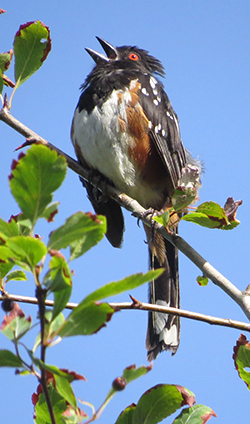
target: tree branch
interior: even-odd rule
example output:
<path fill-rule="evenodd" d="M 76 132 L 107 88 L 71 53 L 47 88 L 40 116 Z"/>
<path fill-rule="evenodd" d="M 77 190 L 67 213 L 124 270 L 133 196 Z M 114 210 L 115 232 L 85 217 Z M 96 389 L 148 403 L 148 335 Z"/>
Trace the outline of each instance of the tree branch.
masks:
<path fill-rule="evenodd" d="M 132 302 L 112 302 L 108 304 L 115 309 L 126 310 L 130 310 L 153 311 L 157 312 L 168 313 L 186 318 L 195 320 L 205 322 L 212 325 L 216 325 L 223 326 L 250 332 L 250 324 L 230 319 L 226 319 L 207 315 L 199 313 L 171 307 L 167 307 L 159 305 L 146 303 L 138 301 L 133 300 Z M 8 298 L 12 299 L 14 301 L 23 303 L 36 304 L 38 303 L 37 298 L 18 295 L 14 295 L 8 294 Z M 65 309 L 73 310 L 79 305 L 76 303 L 70 302 L 66 304 Z M 45 300 L 45 305 L 53 307 L 55 301 L 51 300 Z M 0 301 L 4 300 L 7 296 L 0 296 Z"/>
<path fill-rule="evenodd" d="M 218 271 L 196 251 L 181 237 L 177 234 L 173 234 L 160 224 L 155 222 L 155 230 L 174 245 L 194 263 L 202 272 L 204 276 L 209 278 L 213 283 L 217 285 L 233 299 L 241 308 L 247 317 L 250 320 L 250 296 L 247 291 L 242 292 Z M 79 163 L 49 142 L 35 133 L 12 116 L 7 108 L 5 107 L 0 110 L 0 119 L 15 130 L 25 137 L 27 141 L 23 146 L 37 142 L 47 146 L 66 158 L 69 168 L 89 182 L 91 172 L 83 168 Z M 120 192 L 110 185 L 105 185 L 105 194 L 109 196 L 116 201 L 123 207 L 129 211 L 135 216 L 141 219 L 146 225 L 151 226 L 151 217 L 144 214 L 145 210 L 137 201 Z M 92 180 L 90 182 L 97 186 Z"/>

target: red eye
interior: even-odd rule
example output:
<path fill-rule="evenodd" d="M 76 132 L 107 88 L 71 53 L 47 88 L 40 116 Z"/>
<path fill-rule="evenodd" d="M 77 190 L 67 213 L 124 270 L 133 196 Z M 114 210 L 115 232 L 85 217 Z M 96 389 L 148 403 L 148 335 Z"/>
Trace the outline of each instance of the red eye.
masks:
<path fill-rule="evenodd" d="M 133 53 L 132 52 L 129 56 L 129 60 L 130 59 L 134 61 L 136 61 L 140 58 L 139 57 L 137 54 Z"/>

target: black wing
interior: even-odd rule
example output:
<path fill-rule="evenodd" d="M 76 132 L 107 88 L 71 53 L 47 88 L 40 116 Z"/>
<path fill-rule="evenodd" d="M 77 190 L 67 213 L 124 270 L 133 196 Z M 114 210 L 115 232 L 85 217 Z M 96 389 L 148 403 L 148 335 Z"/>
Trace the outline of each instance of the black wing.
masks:
<path fill-rule="evenodd" d="M 169 99 L 161 83 L 155 78 L 147 74 L 138 79 L 141 85 L 140 96 L 140 101 L 144 111 L 150 123 L 150 127 L 149 134 L 154 143 L 165 166 L 172 180 L 173 187 L 176 187 L 181 175 L 181 170 L 186 164 L 186 156 L 184 147 L 181 140 L 179 127 L 178 118 L 172 107 Z"/>

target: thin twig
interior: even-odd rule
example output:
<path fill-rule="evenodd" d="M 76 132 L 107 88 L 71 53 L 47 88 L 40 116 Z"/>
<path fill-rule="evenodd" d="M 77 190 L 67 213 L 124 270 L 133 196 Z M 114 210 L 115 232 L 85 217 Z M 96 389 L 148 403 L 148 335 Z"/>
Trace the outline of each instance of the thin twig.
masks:
<path fill-rule="evenodd" d="M 177 234 L 172 234 L 164 227 L 158 223 L 155 223 L 155 231 L 159 232 L 162 236 L 173 244 L 195 264 L 202 272 L 204 276 L 209 278 L 213 283 L 217 285 L 233 299 L 241 308 L 249 320 L 250 318 L 250 297 L 246 292 L 242 292 L 218 271 L 196 251 L 181 237 Z M 21 134 L 32 142 L 38 142 L 47 146 L 66 158 L 68 165 L 68 167 L 86 180 L 90 180 L 90 172 L 82 167 L 79 163 L 43 138 L 35 133 L 12 116 L 7 108 L 5 107 L 0 110 L 0 119 Z M 120 192 L 110 185 L 105 185 L 105 194 L 109 196 L 116 201 L 123 207 L 129 211 L 135 216 L 140 218 L 146 225 L 151 226 L 151 219 L 149 215 L 143 214 L 145 210 L 138 202 L 123 193 Z"/>
<path fill-rule="evenodd" d="M 45 363 L 45 356 L 46 348 L 44 339 L 45 333 L 45 298 L 46 290 L 42 289 L 42 287 L 41 286 L 37 286 L 36 293 L 36 298 L 39 309 L 40 328 L 41 338 L 41 361 Z M 52 424 L 56 424 L 56 421 L 51 401 L 49 394 L 47 383 L 46 372 L 44 368 L 41 368 L 41 375 L 40 382 L 45 398 L 48 408 Z"/>
<path fill-rule="evenodd" d="M 136 303 L 134 302 L 121 302 L 123 303 L 113 302 L 108 304 L 115 309 L 126 310 L 134 310 L 134 309 L 146 311 L 152 311 L 166 313 L 170 313 L 173 315 L 177 315 L 182 317 L 199 321 L 205 322 L 212 325 L 216 325 L 228 327 L 250 332 L 250 324 L 243 322 L 230 319 L 226 319 L 207 315 L 199 313 L 171 307 L 167 307 L 154 304 L 145 303 L 140 301 Z M 8 294 L 8 298 L 12 299 L 13 301 L 32 304 L 36 304 L 38 303 L 37 299 L 33 297 L 14 295 Z M 70 302 L 66 304 L 65 309 L 73 310 L 79 305 L 76 303 Z M 51 300 L 46 300 L 44 305 L 53 307 L 55 301 Z M 4 296 L 0 296 L 0 301 L 6 297 Z"/>

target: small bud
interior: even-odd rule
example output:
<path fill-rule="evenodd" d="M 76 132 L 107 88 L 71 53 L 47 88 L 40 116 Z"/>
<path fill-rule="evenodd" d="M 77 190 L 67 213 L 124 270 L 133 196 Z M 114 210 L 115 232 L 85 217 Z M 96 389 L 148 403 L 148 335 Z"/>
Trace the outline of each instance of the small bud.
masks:
<path fill-rule="evenodd" d="M 118 377 L 113 381 L 112 386 L 114 390 L 119 391 L 124 390 L 127 384 L 127 382 L 125 378 L 121 377 Z"/>

